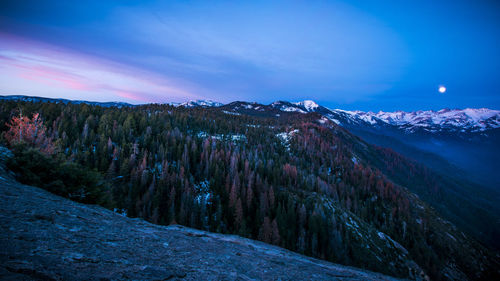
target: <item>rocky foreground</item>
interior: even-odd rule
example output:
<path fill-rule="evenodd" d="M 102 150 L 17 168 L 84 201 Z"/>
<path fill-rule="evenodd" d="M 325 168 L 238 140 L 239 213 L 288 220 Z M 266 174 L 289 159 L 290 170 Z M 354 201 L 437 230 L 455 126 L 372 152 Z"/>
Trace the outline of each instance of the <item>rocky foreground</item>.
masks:
<path fill-rule="evenodd" d="M 152 224 L 139 219 L 131 219 L 98 206 L 84 205 L 59 197 L 39 188 L 19 184 L 4 173 L 0 174 L 0 280 L 7 280 L 271 280 L 393 280 L 393 278 L 379 274 L 334 264 L 300 255 L 274 246 L 232 235 L 216 234 L 175 225 L 166 227 Z"/>

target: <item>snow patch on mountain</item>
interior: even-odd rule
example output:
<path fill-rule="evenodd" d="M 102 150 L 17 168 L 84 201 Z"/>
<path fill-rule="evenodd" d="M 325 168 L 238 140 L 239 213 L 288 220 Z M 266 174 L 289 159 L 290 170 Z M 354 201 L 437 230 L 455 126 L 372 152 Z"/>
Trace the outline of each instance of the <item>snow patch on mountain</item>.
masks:
<path fill-rule="evenodd" d="M 202 131 L 201 131 L 197 133 L 196 136 L 203 139 L 208 138 L 214 140 L 229 140 L 234 142 L 241 141 L 246 141 L 247 139 L 245 135 L 239 134 L 219 134 L 211 135 L 206 132 Z"/>
<path fill-rule="evenodd" d="M 226 114 L 238 116 L 242 115 L 240 114 L 242 113 L 227 111 L 225 110 L 221 111 Z"/>
<path fill-rule="evenodd" d="M 293 130 L 288 132 L 277 133 L 279 134 L 275 135 L 280 139 L 287 150 L 290 150 L 290 140 L 292 139 L 293 135 L 299 132 L 298 128 Z"/>
<path fill-rule="evenodd" d="M 351 159 L 351 161 L 354 162 L 352 163 L 356 165 L 360 162 L 359 161 L 357 157 L 353 155 Z"/>
<path fill-rule="evenodd" d="M 341 122 L 336 118 L 335 117 L 335 116 L 331 114 L 329 114 L 325 115 L 326 118 L 338 125 L 341 125 Z"/>
<path fill-rule="evenodd" d="M 402 111 L 388 112 L 379 111 L 379 113 L 358 111 L 349 111 L 337 109 L 332 111 L 343 116 L 348 116 L 351 122 L 358 123 L 361 121 L 374 125 L 379 122 L 404 128 L 407 132 L 412 132 L 418 129 L 422 129 L 429 132 L 434 132 L 446 130 L 456 130 L 460 131 L 469 130 L 475 132 L 481 132 L 490 129 L 500 128 L 500 111 L 483 108 L 477 109 L 466 108 L 462 110 L 458 109 L 444 109 L 437 111 L 430 110 L 424 111 L 406 112 Z"/>
<path fill-rule="evenodd" d="M 293 103 L 294 104 L 299 106 L 304 107 L 307 112 L 311 112 L 316 110 L 320 106 L 317 103 L 311 100 L 304 100 L 304 101 Z"/>
<path fill-rule="evenodd" d="M 275 101 L 277 102 L 274 102 L 270 105 L 271 107 L 279 109 L 280 111 L 291 112 L 297 112 L 305 114 L 306 113 L 308 113 L 296 105 L 288 102 L 279 101 Z"/>
<path fill-rule="evenodd" d="M 294 107 L 290 107 L 284 106 L 280 108 L 280 110 L 288 112 L 293 112 L 306 113 L 305 111 L 299 108 Z"/>
<path fill-rule="evenodd" d="M 211 100 L 191 100 L 186 102 L 178 104 L 178 106 L 187 107 L 185 108 L 202 107 L 218 107 L 223 105 L 222 103 L 213 101 Z"/>

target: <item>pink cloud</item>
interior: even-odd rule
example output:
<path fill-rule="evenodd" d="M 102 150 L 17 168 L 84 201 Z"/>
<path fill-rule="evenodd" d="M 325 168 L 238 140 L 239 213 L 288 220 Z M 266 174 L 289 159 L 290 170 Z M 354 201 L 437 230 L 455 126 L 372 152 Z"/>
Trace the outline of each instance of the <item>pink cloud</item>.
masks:
<path fill-rule="evenodd" d="M 29 80 L 33 81 L 37 81 L 51 86 L 60 86 L 65 88 L 70 89 L 85 91 L 92 90 L 90 86 L 83 81 L 83 79 L 69 73 L 64 72 L 56 69 L 42 66 L 35 66 L 31 68 L 24 67 L 25 70 L 18 73 L 19 77 Z"/>
<path fill-rule="evenodd" d="M 155 102 L 146 98 L 143 94 L 128 92 L 120 90 L 115 90 L 115 92 L 118 96 L 131 100 L 137 101 L 142 103 L 151 102 Z"/>
<path fill-rule="evenodd" d="M 186 82 L 170 79 L 157 74 L 111 61 L 79 53 L 73 51 L 34 41 L 29 40 L 0 32 L 0 59 L 2 63 L 0 67 L 0 74 L 3 78 L 0 84 L 0 90 L 4 93 L 15 92 L 12 94 L 65 93 L 65 98 L 104 100 L 118 100 L 137 103 L 179 101 L 180 100 L 203 98 L 193 93 L 197 88 Z"/>

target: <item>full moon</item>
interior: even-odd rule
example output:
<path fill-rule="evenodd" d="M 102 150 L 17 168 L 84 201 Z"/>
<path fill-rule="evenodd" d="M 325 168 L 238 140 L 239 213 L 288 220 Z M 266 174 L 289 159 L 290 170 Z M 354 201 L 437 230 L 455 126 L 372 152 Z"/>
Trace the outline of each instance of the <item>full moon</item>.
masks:
<path fill-rule="evenodd" d="M 438 89 L 440 93 L 445 93 L 446 91 L 446 87 L 444 86 L 439 86 L 439 89 Z"/>

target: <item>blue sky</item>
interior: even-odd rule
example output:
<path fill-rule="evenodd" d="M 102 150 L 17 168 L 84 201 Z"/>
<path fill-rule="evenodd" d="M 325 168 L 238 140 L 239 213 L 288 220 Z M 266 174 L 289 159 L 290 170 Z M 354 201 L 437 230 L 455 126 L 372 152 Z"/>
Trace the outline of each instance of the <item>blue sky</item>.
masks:
<path fill-rule="evenodd" d="M 500 54 L 500 5 L 494 1 L 250 1 L 47 1 L 3 0 L 0 9 L 0 94 L 20 94 L 104 101 L 117 100 L 135 103 L 184 101 L 191 99 L 209 99 L 225 102 L 241 100 L 269 103 L 276 100 L 294 101 L 312 99 L 327 107 L 379 111 L 477 107 L 500 108 Z M 448 89 L 443 95 L 437 91 L 441 84 Z"/>

